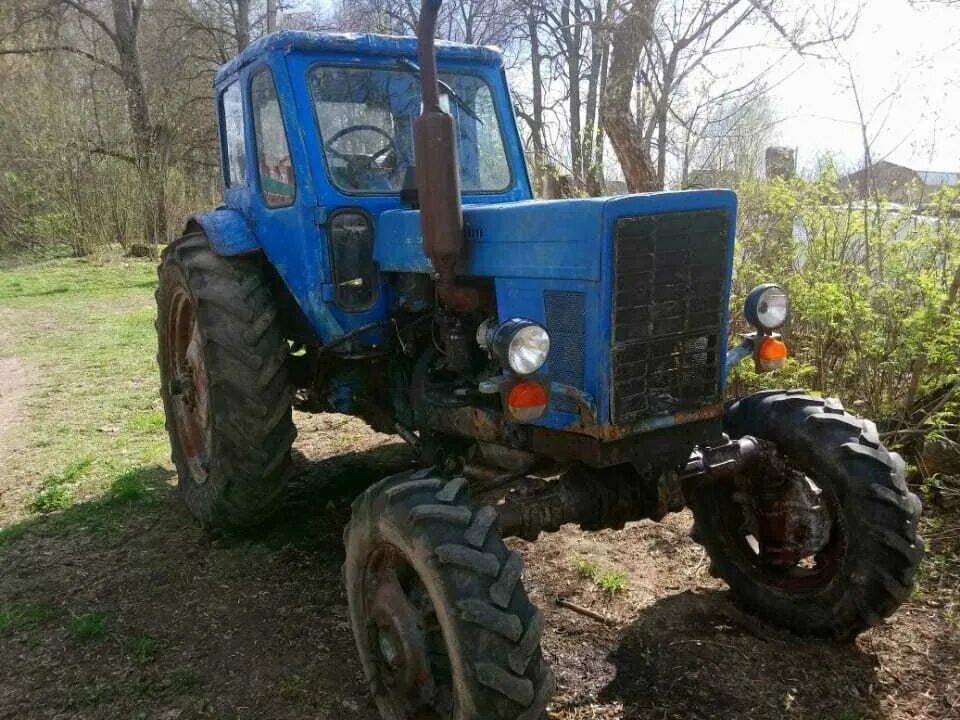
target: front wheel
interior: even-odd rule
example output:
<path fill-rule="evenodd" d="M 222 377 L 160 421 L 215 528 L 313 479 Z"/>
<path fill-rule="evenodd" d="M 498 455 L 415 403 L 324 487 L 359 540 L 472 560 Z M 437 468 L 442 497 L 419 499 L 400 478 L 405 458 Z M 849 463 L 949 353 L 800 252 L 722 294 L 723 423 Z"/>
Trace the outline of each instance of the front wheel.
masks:
<path fill-rule="evenodd" d="M 754 394 L 731 404 L 724 420 L 725 429 L 733 438 L 748 435 L 764 440 L 768 450 L 758 466 L 728 482 L 701 480 L 686 490 L 695 519 L 692 537 L 706 548 L 711 560 L 711 573 L 727 581 L 737 602 L 769 621 L 805 635 L 849 639 L 891 614 L 909 595 L 923 552 L 916 526 L 922 505 L 906 486 L 902 457 L 882 447 L 874 423 L 846 413 L 838 400 L 811 397 L 799 391 L 771 391 Z"/>
<path fill-rule="evenodd" d="M 354 502 L 352 516 L 344 534 L 346 553 L 344 572 L 351 622 L 360 657 L 373 695 L 384 720 L 540 720 L 553 689 L 553 677 L 540 652 L 543 615 L 529 600 L 521 582 L 522 559 L 504 545 L 496 526 L 496 511 L 490 507 L 477 508 L 466 496 L 464 479 L 443 480 L 426 470 L 392 476 L 370 488 Z"/>

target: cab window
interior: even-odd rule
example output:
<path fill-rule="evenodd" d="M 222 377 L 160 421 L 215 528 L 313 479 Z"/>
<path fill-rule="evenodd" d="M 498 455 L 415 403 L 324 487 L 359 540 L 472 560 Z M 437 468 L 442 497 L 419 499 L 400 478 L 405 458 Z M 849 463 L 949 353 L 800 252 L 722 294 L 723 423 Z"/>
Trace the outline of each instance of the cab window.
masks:
<path fill-rule="evenodd" d="M 223 150 L 225 154 L 224 169 L 225 182 L 228 188 L 243 187 L 246 183 L 245 164 L 244 118 L 240 84 L 235 81 L 221 94 L 221 111 L 223 127 Z"/>
<path fill-rule="evenodd" d="M 280 106 L 274 81 L 270 69 L 263 69 L 255 74 L 251 82 L 251 99 L 256 145 L 258 174 L 262 196 L 266 205 L 272 207 L 284 206 L 293 203 L 296 192 L 296 183 Z"/>
<path fill-rule="evenodd" d="M 413 124 L 421 110 L 420 85 L 416 74 L 404 69 L 315 66 L 309 73 L 310 90 L 329 175 L 336 186 L 345 192 L 387 194 L 400 192 L 414 163 Z M 510 186 L 511 176 L 492 91 L 480 76 L 464 73 L 443 73 L 440 78 L 454 95 L 443 93 L 441 100 L 455 120 L 462 192 L 502 192 Z"/>

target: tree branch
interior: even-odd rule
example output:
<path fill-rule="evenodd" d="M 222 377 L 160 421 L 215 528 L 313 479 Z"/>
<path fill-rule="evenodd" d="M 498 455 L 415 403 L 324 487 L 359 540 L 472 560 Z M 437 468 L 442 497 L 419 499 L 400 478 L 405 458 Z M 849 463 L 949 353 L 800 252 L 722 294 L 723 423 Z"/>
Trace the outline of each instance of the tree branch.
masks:
<path fill-rule="evenodd" d="M 97 65 L 108 69 L 119 76 L 122 76 L 122 69 L 116 64 L 81 49 L 65 45 L 47 45 L 27 48 L 0 48 L 0 55 L 28 55 L 62 51 L 71 53 L 80 56 Z"/>

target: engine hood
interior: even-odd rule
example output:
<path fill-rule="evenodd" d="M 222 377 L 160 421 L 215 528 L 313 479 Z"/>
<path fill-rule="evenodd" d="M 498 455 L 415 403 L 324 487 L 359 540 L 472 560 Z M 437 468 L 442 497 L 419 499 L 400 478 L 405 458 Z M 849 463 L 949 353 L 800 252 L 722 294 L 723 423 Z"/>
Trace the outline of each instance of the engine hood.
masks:
<path fill-rule="evenodd" d="M 542 279 L 564 279 L 600 282 L 605 229 L 617 217 L 722 208 L 735 215 L 736 195 L 730 190 L 699 190 L 611 197 L 556 200 L 535 200 L 486 205 L 465 205 L 463 209 L 465 246 L 459 269 L 461 275 L 506 278 Z M 419 210 L 390 210 L 382 213 L 376 220 L 375 259 L 382 272 L 431 272 L 432 267 L 422 251 Z"/>

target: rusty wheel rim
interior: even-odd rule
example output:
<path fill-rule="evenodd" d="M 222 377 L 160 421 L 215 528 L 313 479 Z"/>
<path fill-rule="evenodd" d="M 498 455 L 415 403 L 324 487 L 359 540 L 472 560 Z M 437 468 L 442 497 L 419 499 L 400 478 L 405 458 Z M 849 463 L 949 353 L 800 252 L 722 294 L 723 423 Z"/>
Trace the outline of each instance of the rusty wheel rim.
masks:
<path fill-rule="evenodd" d="M 798 486 L 818 497 L 820 520 L 828 525 L 826 537 L 809 548 L 809 553 L 798 552 L 784 557 L 772 557 L 767 548 L 785 541 L 780 531 L 759 519 L 762 515 L 761 502 L 756 493 L 741 490 L 724 493 L 719 507 L 721 523 L 727 545 L 732 548 L 757 582 L 791 594 L 816 593 L 830 584 L 838 574 L 847 551 L 847 540 L 840 502 L 830 483 L 820 481 L 815 477 L 796 470 L 785 477 L 782 468 L 766 467 L 760 477 L 752 478 L 752 482 L 783 482 L 783 487 Z"/>
<path fill-rule="evenodd" d="M 446 720 L 453 717 L 453 688 L 452 669 L 435 607 L 420 577 L 396 547 L 385 544 L 378 547 L 371 553 L 364 577 L 364 592 L 369 642 L 375 662 L 377 676 L 374 682 L 378 690 L 387 696 L 397 716 L 406 720 Z"/>
<path fill-rule="evenodd" d="M 167 391 L 171 401 L 172 419 L 179 446 L 187 463 L 190 475 L 196 483 L 205 483 L 209 475 L 209 450 L 210 442 L 209 419 L 209 385 L 198 320 L 193 302 L 185 290 L 179 287 L 171 301 L 166 343 L 168 349 L 167 368 Z"/>

